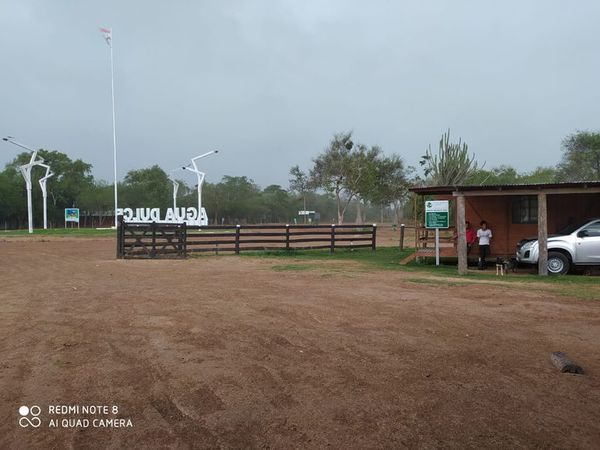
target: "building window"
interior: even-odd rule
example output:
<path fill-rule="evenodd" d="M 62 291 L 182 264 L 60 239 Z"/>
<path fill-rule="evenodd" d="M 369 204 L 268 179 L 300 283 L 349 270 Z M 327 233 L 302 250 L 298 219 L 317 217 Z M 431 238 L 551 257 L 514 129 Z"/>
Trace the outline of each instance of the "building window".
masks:
<path fill-rule="evenodd" d="M 537 196 L 534 195 L 530 196 L 520 196 L 512 199 L 512 223 L 519 224 L 537 224 L 538 207 Z"/>

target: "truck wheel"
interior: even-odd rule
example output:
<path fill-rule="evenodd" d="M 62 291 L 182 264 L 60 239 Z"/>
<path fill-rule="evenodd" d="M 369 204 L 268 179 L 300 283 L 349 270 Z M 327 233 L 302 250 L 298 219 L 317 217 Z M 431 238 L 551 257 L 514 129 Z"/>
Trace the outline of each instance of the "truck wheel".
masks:
<path fill-rule="evenodd" d="M 558 252 L 548 252 L 548 273 L 552 275 L 561 275 L 565 274 L 569 271 L 570 267 L 570 263 L 569 258 L 562 253 Z"/>

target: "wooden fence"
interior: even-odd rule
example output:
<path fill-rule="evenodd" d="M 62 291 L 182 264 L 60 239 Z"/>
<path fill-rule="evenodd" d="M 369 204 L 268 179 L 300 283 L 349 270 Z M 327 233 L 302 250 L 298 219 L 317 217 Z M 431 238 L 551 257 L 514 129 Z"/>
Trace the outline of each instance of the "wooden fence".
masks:
<path fill-rule="evenodd" d="M 211 226 L 187 226 L 183 224 L 148 223 L 127 223 L 120 221 L 117 233 L 117 258 L 184 258 L 191 253 L 211 252 L 216 254 L 226 252 L 238 254 L 249 251 L 285 251 L 315 249 L 327 249 L 334 253 L 336 249 L 361 248 L 376 249 L 377 225 L 263 225 Z"/>

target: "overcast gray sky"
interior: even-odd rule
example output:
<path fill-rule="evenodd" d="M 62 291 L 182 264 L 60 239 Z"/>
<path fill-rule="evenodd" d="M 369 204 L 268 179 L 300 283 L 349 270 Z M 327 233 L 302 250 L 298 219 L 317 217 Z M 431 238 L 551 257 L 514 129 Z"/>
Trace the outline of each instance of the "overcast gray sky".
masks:
<path fill-rule="evenodd" d="M 112 181 L 112 143 L 109 50 L 97 27 L 113 27 L 114 39 L 119 178 L 131 169 L 158 164 L 167 169 L 189 162 L 189 157 L 216 148 L 222 153 L 204 161 L 210 182 L 225 174 L 249 176 L 262 186 L 275 183 L 287 186 L 289 167 L 297 163 L 306 169 L 336 131 L 354 130 L 356 141 L 380 145 L 388 153 L 396 152 L 414 166 L 428 144 L 436 145 L 442 132 L 450 127 L 455 138 L 461 137 L 488 167 L 509 163 L 524 171 L 558 162 L 561 138 L 577 129 L 599 129 L 600 107 L 600 1 L 582 1 L 356 1 L 344 0 L 98 1 L 0 0 L 0 135 L 12 135 L 28 145 L 59 150 L 93 164 L 96 177 Z M 3 143 L 0 147 L 0 165 L 14 158 L 18 149 Z"/>

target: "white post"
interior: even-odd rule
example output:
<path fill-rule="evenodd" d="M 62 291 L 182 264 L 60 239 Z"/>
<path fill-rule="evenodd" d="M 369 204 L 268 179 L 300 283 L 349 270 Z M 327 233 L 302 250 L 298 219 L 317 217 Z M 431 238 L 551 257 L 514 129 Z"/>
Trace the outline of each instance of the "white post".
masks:
<path fill-rule="evenodd" d="M 112 33 L 112 29 L 100 28 L 100 31 L 103 35 L 106 42 L 110 48 L 111 81 L 112 116 L 113 134 L 113 153 L 114 187 L 114 227 L 117 228 L 118 191 L 117 180 L 117 158 L 116 135 L 115 105 L 114 84 L 114 63 L 113 56 Z"/>
<path fill-rule="evenodd" d="M 205 173 L 201 172 L 197 172 L 197 178 L 198 182 L 197 186 L 198 200 L 198 214 L 200 214 L 202 209 L 202 185 L 205 178 Z"/>
<path fill-rule="evenodd" d="M 114 225 L 116 229 L 117 226 L 117 219 L 118 197 L 117 174 L 117 158 L 116 135 L 115 105 L 114 86 L 114 66 L 113 57 L 112 34 L 112 28 L 111 30 L 111 37 L 109 45 L 110 47 L 111 71 L 111 86 L 112 108 L 113 137 L 113 152 L 114 186 L 114 208 L 115 220 Z"/>
<path fill-rule="evenodd" d="M 44 229 L 47 229 L 47 188 L 46 184 L 48 179 L 54 175 L 50 170 L 50 168 L 47 164 L 39 163 L 38 165 L 46 168 L 46 172 L 44 177 L 40 178 L 39 183 L 42 191 L 43 199 L 43 215 Z"/>
<path fill-rule="evenodd" d="M 21 173 L 25 180 L 26 184 L 28 208 L 28 224 L 29 234 L 33 233 L 32 204 L 32 193 L 31 170 L 33 166 L 41 164 L 44 159 L 36 160 L 38 151 L 30 148 L 24 145 L 17 142 L 11 137 L 2 138 L 4 141 L 12 143 L 12 144 L 32 152 L 29 164 L 19 166 Z"/>
<path fill-rule="evenodd" d="M 182 167 L 182 169 L 191 171 L 197 175 L 197 182 L 198 204 L 198 217 L 201 221 L 202 209 L 202 185 L 205 177 L 205 173 L 200 171 L 197 166 L 196 161 L 212 154 L 218 153 L 218 150 L 214 150 L 203 154 L 198 156 L 191 159 L 191 166 Z"/>
<path fill-rule="evenodd" d="M 37 151 L 33 151 L 31 158 L 29 163 L 21 166 L 19 168 L 25 180 L 26 184 L 27 197 L 28 209 L 28 230 L 31 235 L 33 232 L 32 203 L 32 190 L 31 171 L 32 167 L 36 165 L 41 163 L 41 161 L 36 161 Z"/>
<path fill-rule="evenodd" d="M 173 180 L 173 209 L 175 213 L 177 206 L 177 195 L 179 184 L 179 183 Z"/>
<path fill-rule="evenodd" d="M 28 213 L 28 231 L 31 235 L 33 233 L 33 229 L 32 208 L 32 192 L 31 181 L 29 178 L 29 181 L 26 186 L 27 193 Z"/>
<path fill-rule="evenodd" d="M 436 266 L 439 266 L 440 264 L 440 255 L 439 236 L 439 228 L 435 228 L 435 250 L 436 262 Z"/>
<path fill-rule="evenodd" d="M 168 178 L 171 182 L 173 187 L 173 194 L 172 192 L 173 200 L 173 210 L 175 213 L 177 206 L 177 195 L 179 186 L 179 182 L 175 179 L 174 175 L 174 171 L 178 169 L 175 169 L 170 172 Z"/>

